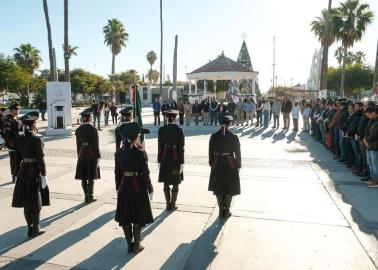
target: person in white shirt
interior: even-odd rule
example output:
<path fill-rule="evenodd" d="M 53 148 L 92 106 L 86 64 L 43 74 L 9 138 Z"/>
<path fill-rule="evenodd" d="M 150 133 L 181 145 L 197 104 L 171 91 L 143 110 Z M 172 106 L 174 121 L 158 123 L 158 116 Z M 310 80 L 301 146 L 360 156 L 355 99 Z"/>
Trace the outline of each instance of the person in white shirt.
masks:
<path fill-rule="evenodd" d="M 293 131 L 298 131 L 298 123 L 300 111 L 300 107 L 298 102 L 295 102 L 294 104 L 294 108 L 292 110 L 291 114 L 293 119 L 293 123 L 294 125 Z"/>
<path fill-rule="evenodd" d="M 264 128 L 267 128 L 269 124 L 269 116 L 271 107 L 270 104 L 269 100 L 265 100 L 263 97 L 263 120 Z"/>

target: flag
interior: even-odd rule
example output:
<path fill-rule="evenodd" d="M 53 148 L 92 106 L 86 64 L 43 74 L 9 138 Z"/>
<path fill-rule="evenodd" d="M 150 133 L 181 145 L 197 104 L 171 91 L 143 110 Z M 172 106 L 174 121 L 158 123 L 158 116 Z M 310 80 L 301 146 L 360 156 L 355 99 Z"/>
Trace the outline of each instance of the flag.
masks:
<path fill-rule="evenodd" d="M 143 126 L 142 119 L 142 107 L 140 95 L 138 89 L 138 85 L 135 85 L 131 88 L 133 88 L 133 109 L 134 121 L 138 123 L 141 127 Z M 140 141 L 143 145 L 144 140 L 144 136 L 142 133 L 140 137 Z"/>

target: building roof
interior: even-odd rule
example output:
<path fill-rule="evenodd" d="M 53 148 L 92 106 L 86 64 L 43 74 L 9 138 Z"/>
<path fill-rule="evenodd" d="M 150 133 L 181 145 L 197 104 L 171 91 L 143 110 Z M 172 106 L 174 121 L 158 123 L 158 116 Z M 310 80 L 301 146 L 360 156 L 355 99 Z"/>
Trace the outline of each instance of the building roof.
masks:
<path fill-rule="evenodd" d="M 188 74 L 192 74 L 206 72 L 251 72 L 251 70 L 247 68 L 243 65 L 231 59 L 226 57 L 222 51 L 222 54 L 219 56 L 214 60 L 195 70 Z"/>

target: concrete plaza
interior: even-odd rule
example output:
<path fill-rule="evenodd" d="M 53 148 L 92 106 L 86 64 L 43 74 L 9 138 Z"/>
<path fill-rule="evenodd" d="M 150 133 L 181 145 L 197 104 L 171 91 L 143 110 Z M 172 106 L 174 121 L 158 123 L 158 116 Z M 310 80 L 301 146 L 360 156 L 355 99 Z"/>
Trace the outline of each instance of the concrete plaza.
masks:
<path fill-rule="evenodd" d="M 102 179 L 95 183 L 95 195 L 98 200 L 90 205 L 84 205 L 80 182 L 74 180 L 76 161 L 76 148 L 74 136 L 65 138 L 45 137 L 45 151 L 52 205 L 42 209 L 41 224 L 46 233 L 32 240 L 27 240 L 23 209 L 10 208 L 14 185 L 10 181 L 9 160 L 6 151 L 0 154 L 0 266 L 9 269 L 217 269 L 299 269 L 341 269 L 360 270 L 377 269 L 378 261 L 378 190 L 367 188 L 343 166 L 332 159 L 332 155 L 305 133 L 250 127 L 235 127 L 231 130 L 239 136 L 242 146 L 241 195 L 234 198 L 232 205 L 233 216 L 226 221 L 219 220 L 215 197 L 207 191 L 209 171 L 207 153 L 210 134 L 216 131 L 217 127 L 201 126 L 185 126 L 186 146 L 184 174 L 186 178 L 180 187 L 177 212 L 166 213 L 162 185 L 157 183 L 157 126 L 153 126 L 152 109 L 144 109 L 144 120 L 151 133 L 147 135 L 146 146 L 155 193 L 152 203 L 155 221 L 143 230 L 145 250 L 136 256 L 126 254 L 126 245 L 122 230 L 114 220 L 116 197 L 114 178 L 114 126 L 106 127 L 100 132 L 101 163 Z"/>

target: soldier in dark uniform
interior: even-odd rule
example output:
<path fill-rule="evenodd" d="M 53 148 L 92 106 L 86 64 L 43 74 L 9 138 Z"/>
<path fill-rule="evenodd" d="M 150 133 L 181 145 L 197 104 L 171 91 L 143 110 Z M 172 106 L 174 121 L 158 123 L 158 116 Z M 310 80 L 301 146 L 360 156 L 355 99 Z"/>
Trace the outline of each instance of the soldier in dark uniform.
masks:
<path fill-rule="evenodd" d="M 85 196 L 85 202 L 88 203 L 95 201 L 93 197 L 94 184 L 94 180 L 100 179 L 100 175 L 99 162 L 101 157 L 99 147 L 99 141 L 98 132 L 96 128 L 90 124 L 92 120 L 92 116 L 93 110 L 89 108 L 80 113 L 83 120 L 83 124 L 77 128 L 75 133 L 76 137 L 77 151 L 78 158 L 75 179 L 82 180 L 82 186 Z"/>
<path fill-rule="evenodd" d="M 231 216 L 230 207 L 233 195 L 240 195 L 240 185 L 239 170 L 241 167 L 241 156 L 239 138 L 228 130 L 228 129 L 232 122 L 233 118 L 229 115 L 225 115 L 221 121 L 222 126 L 220 130 L 211 136 L 209 146 L 209 164 L 211 167 L 211 171 L 208 191 L 212 191 L 216 196 L 219 208 L 219 218 L 227 218 Z"/>
<path fill-rule="evenodd" d="M 5 121 L 5 137 L 6 145 L 9 150 L 10 164 L 12 179 L 13 184 L 16 180 L 17 174 L 18 169 L 20 165 L 20 160 L 15 149 L 16 142 L 18 137 L 19 137 L 19 133 L 21 129 L 21 123 L 18 118 L 20 107 L 19 103 L 15 103 L 8 108 L 10 110 L 10 114 L 6 116 Z"/>
<path fill-rule="evenodd" d="M 0 106 L 0 150 L 2 150 L 5 145 L 5 136 L 6 132 L 5 127 L 5 119 L 4 114 L 7 108 Z"/>
<path fill-rule="evenodd" d="M 128 253 L 132 253 L 137 254 L 145 248 L 141 245 L 141 231 L 145 224 L 153 223 L 153 218 L 148 193 L 152 198 L 153 188 L 150 178 L 149 173 L 147 154 L 142 148 L 138 146 L 138 140 L 139 134 L 143 133 L 148 130 L 142 129 L 138 123 L 132 122 L 121 126 L 120 131 L 123 141 L 122 147 L 115 152 L 115 176 L 117 195 L 117 206 L 115 219 L 123 229 L 128 246 Z"/>
<path fill-rule="evenodd" d="M 120 132 L 120 128 L 124 123 L 128 123 L 132 121 L 132 117 L 133 109 L 132 107 L 124 107 L 120 112 L 121 116 L 120 121 L 118 125 L 115 130 L 116 146 L 116 150 L 117 150 L 121 147 L 121 143 L 122 139 Z"/>
<path fill-rule="evenodd" d="M 21 164 L 17 174 L 18 175 L 15 186 L 12 203 L 12 207 L 20 208 L 23 207 L 25 217 L 28 227 L 27 235 L 30 237 L 35 237 L 43 233 L 39 228 L 40 211 L 42 206 L 50 205 L 49 192 L 47 184 L 46 168 L 44 159 L 43 144 L 42 139 L 34 135 L 34 131 L 36 131 L 36 121 L 39 116 L 39 112 L 32 112 L 21 117 L 24 132 L 23 136 L 18 137 L 15 149 L 21 160 Z"/>
<path fill-rule="evenodd" d="M 183 130 L 175 124 L 175 122 L 178 111 L 174 110 L 167 110 L 165 113 L 167 118 L 168 124 L 159 128 L 158 135 L 158 153 L 159 173 L 159 177 L 158 181 L 164 183 L 164 193 L 166 201 L 166 210 L 173 211 L 177 209 L 176 202 L 179 189 L 179 185 L 183 179 L 184 150 L 185 140 Z M 170 189 L 170 185 L 173 185 L 171 193 Z"/>

